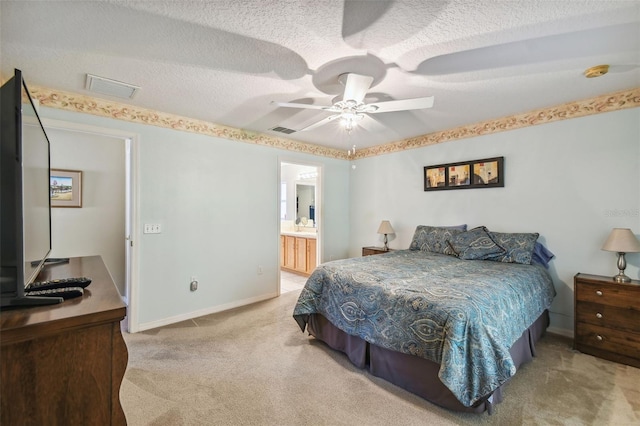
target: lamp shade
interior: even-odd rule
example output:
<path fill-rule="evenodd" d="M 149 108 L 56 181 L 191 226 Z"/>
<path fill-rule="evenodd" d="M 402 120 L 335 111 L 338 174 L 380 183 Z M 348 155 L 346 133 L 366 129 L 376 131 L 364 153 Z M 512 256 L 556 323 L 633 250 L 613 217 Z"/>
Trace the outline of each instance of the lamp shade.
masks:
<path fill-rule="evenodd" d="M 627 253 L 640 252 L 640 243 L 633 233 L 629 228 L 614 228 L 602 247 L 602 250 L 623 253 Z"/>
<path fill-rule="evenodd" d="M 381 223 L 377 232 L 379 234 L 393 234 L 394 230 L 388 220 L 383 220 Z"/>

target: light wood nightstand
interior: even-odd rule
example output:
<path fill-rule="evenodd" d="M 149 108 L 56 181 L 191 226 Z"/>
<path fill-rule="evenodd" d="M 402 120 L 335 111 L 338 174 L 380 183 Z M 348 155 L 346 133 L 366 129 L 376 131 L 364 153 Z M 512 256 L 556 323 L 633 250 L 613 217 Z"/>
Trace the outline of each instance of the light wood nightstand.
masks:
<path fill-rule="evenodd" d="M 375 247 L 369 246 L 371 247 L 363 247 L 362 250 L 362 256 L 366 256 L 379 254 L 383 254 L 389 252 L 394 250 L 392 249 L 388 249 L 390 250 L 385 251 L 383 247 Z"/>
<path fill-rule="evenodd" d="M 613 281 L 611 277 L 583 274 L 579 273 L 574 278 L 574 348 L 582 352 L 602 358 L 640 368 L 640 281 L 634 280 L 630 283 L 620 283 Z"/>

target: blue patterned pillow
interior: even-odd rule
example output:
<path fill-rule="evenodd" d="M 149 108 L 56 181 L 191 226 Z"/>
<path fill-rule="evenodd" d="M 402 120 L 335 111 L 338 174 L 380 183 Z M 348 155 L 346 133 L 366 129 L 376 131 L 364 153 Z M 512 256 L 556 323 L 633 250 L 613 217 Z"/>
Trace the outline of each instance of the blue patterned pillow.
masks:
<path fill-rule="evenodd" d="M 505 250 L 492 239 L 485 227 L 477 227 L 471 230 L 454 235 L 449 241 L 450 246 L 459 258 L 467 260 L 480 260 L 505 254 Z"/>
<path fill-rule="evenodd" d="M 536 233 L 502 233 L 489 231 L 489 234 L 493 239 L 498 244 L 505 249 L 506 253 L 492 257 L 488 260 L 510 263 L 531 264 L 533 252 L 537 240 L 540 234 Z"/>
<path fill-rule="evenodd" d="M 462 225 L 453 227 L 439 227 L 419 225 L 416 229 L 411 243 L 409 249 L 414 250 L 426 251 L 451 255 L 454 254 L 448 244 L 447 241 L 453 237 L 453 235 L 460 233 L 466 230 L 466 225 Z"/>

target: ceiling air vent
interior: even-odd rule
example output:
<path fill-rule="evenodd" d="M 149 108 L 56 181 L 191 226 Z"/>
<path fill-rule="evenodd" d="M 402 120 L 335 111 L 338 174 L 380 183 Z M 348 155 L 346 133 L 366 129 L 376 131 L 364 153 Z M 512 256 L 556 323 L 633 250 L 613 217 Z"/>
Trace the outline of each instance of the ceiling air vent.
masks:
<path fill-rule="evenodd" d="M 132 100 L 141 87 L 130 84 L 102 77 L 96 76 L 91 74 L 87 74 L 85 86 L 86 90 L 106 95 Z"/>
<path fill-rule="evenodd" d="M 296 132 L 296 130 L 291 129 L 279 126 L 269 129 L 269 130 L 273 131 L 287 134 L 291 134 Z"/>

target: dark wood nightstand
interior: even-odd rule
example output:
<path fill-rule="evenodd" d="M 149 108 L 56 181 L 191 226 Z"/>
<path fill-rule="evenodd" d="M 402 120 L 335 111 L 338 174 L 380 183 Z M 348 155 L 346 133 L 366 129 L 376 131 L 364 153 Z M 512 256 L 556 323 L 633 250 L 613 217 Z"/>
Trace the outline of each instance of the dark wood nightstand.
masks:
<path fill-rule="evenodd" d="M 383 247 L 375 247 L 371 246 L 369 247 L 363 247 L 362 250 L 362 256 L 366 256 L 379 254 L 383 254 L 394 250 L 389 248 L 386 252 Z"/>
<path fill-rule="evenodd" d="M 640 368 L 640 281 L 634 280 L 630 283 L 617 283 L 610 277 L 578 273 L 574 278 L 574 347 L 579 351 L 602 358 Z"/>

